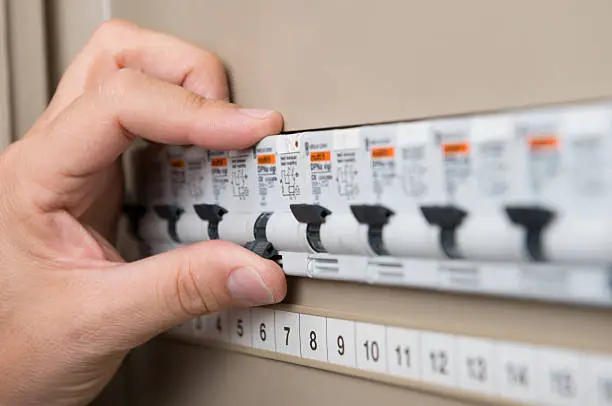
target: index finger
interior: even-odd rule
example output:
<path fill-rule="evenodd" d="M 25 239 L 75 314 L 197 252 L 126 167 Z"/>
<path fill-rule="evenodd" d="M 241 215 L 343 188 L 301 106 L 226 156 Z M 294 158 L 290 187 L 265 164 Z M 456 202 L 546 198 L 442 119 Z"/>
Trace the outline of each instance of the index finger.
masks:
<path fill-rule="evenodd" d="M 205 98 L 217 100 L 227 100 L 229 96 L 227 77 L 222 63 L 217 56 L 194 45 L 169 35 L 145 29 L 131 23 L 120 20 L 111 20 L 102 24 L 66 71 L 48 108 L 41 120 L 42 124 L 48 123 L 87 89 L 96 86 L 119 69 L 126 68 L 140 71 L 148 75 L 170 83 L 182 86 L 188 90 Z"/>

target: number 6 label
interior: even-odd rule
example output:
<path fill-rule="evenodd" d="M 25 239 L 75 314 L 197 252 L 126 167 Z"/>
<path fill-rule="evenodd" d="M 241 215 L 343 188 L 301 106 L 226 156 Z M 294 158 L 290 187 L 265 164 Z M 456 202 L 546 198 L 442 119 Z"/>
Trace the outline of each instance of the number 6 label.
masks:
<path fill-rule="evenodd" d="M 300 350 L 299 323 L 299 314 L 282 311 L 275 311 L 275 335 L 276 351 L 280 353 L 286 354 L 299 357 L 301 356 Z"/>
<path fill-rule="evenodd" d="M 253 348 L 261 349 L 271 351 L 275 351 L 275 339 L 274 310 L 259 308 L 251 308 L 251 331 Z"/>

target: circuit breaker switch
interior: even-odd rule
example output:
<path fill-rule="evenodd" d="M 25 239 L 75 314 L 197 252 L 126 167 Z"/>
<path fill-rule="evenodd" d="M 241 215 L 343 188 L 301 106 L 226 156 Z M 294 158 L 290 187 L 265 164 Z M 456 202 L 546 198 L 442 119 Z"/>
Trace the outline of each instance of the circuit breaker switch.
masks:
<path fill-rule="evenodd" d="M 247 242 L 243 247 L 260 256 L 265 259 L 273 260 L 277 260 L 280 258 L 278 253 L 272 244 L 267 241 L 263 240 L 254 240 Z"/>
<path fill-rule="evenodd" d="M 266 228 L 269 220 L 272 214 L 271 212 L 264 212 L 259 215 L 255 221 L 253 229 L 253 235 L 256 240 L 263 241 L 267 241 Z"/>
<path fill-rule="evenodd" d="M 526 232 L 525 236 L 525 247 L 528 254 L 533 261 L 540 262 L 547 260 L 543 247 L 542 240 L 543 231 L 551 224 L 555 217 L 555 212 L 538 206 L 524 207 L 507 207 L 505 210 L 511 222 L 524 228 Z"/>
<path fill-rule="evenodd" d="M 307 241 L 312 250 L 318 253 L 325 253 L 326 251 L 321 240 L 320 232 L 321 226 L 325 221 L 325 218 L 332 213 L 323 206 L 310 204 L 292 204 L 290 207 L 292 213 L 298 222 L 307 224 L 306 233 Z"/>
<path fill-rule="evenodd" d="M 368 225 L 368 242 L 372 250 L 378 256 L 390 255 L 384 246 L 382 235 L 383 228 L 388 222 L 390 217 L 394 215 L 393 211 L 381 205 L 351 205 L 351 210 L 358 223 Z"/>
<path fill-rule="evenodd" d="M 167 227 L 168 233 L 172 240 L 177 243 L 181 242 L 178 236 L 176 229 L 176 225 L 180 216 L 184 213 L 183 209 L 177 206 L 173 205 L 154 205 L 154 210 L 157 216 L 167 221 Z"/>
<path fill-rule="evenodd" d="M 208 232 L 210 240 L 219 239 L 219 235 L 218 226 L 219 223 L 227 212 L 227 210 L 222 207 L 218 205 L 212 204 L 197 204 L 193 206 L 196 213 L 200 219 L 208 222 Z"/>
<path fill-rule="evenodd" d="M 445 255 L 451 259 L 460 259 L 461 255 L 457 248 L 455 232 L 467 215 L 467 212 L 454 206 L 422 206 L 421 211 L 427 222 L 431 225 L 439 227 L 439 239 L 441 247 Z"/>

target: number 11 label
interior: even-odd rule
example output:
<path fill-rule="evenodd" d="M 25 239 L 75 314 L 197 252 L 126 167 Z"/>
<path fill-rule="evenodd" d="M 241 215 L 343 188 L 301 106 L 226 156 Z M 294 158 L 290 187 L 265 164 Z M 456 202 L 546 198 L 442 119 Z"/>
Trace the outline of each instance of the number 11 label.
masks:
<path fill-rule="evenodd" d="M 397 376 L 415 379 L 419 379 L 420 363 L 419 337 L 417 332 L 408 329 L 388 327 L 387 330 L 387 361 L 390 374 Z"/>

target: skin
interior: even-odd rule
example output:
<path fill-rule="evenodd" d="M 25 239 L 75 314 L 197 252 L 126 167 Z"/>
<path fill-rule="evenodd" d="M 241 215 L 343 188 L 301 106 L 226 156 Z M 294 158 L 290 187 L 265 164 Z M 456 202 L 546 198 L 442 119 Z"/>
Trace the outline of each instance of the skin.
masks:
<path fill-rule="evenodd" d="M 282 117 L 276 112 L 244 109 L 229 103 L 227 81 L 222 64 L 215 55 L 167 35 L 149 31 L 124 21 L 110 21 L 100 26 L 63 77 L 48 108 L 25 137 L 0 154 L 0 369 L 0 405 L 85 405 L 95 398 L 112 377 L 129 351 L 162 332 L 195 316 L 232 307 L 242 307 L 279 302 L 286 293 L 284 274 L 278 266 L 238 246 L 220 241 L 200 243 L 131 263 L 125 262 L 112 246 L 120 211 L 123 189 L 120 156 L 138 136 L 158 143 L 199 145 L 206 148 L 231 149 L 248 147 L 267 135 L 277 134 L 282 128 Z"/>

